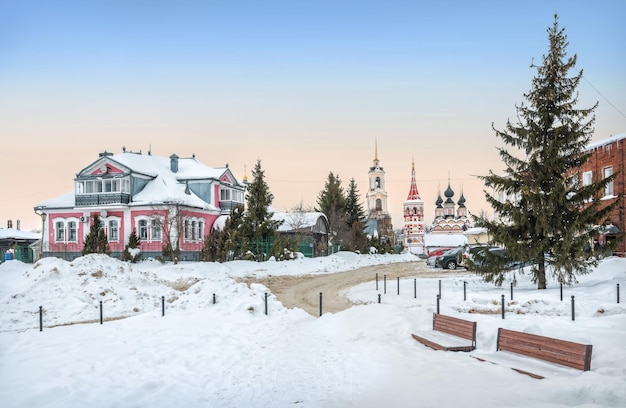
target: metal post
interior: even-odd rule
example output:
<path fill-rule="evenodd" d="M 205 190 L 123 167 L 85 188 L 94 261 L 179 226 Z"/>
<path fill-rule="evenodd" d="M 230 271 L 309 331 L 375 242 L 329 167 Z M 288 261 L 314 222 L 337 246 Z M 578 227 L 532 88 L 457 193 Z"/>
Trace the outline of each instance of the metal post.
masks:
<path fill-rule="evenodd" d="M 380 305 L 381 301 L 381 294 L 378 294 L 378 302 Z"/>
<path fill-rule="evenodd" d="M 617 302 L 619 305 L 620 301 L 620 291 L 619 287 L 620 287 L 619 283 L 617 283 Z"/>
<path fill-rule="evenodd" d="M 268 297 L 268 293 L 266 291 L 265 293 L 264 299 L 265 311 L 265 315 L 268 315 L 268 300 L 267 302 Z"/>
<path fill-rule="evenodd" d="M 319 297 L 319 315 L 322 316 L 322 292 L 320 292 Z"/>
<path fill-rule="evenodd" d="M 560 287 L 560 300 L 563 301 L 563 285 L 561 282 Z"/>
<path fill-rule="evenodd" d="M 41 332 L 43 327 L 42 306 L 39 306 L 39 316 L 40 326 L 40 330 Z"/>
<path fill-rule="evenodd" d="M 216 295 L 217 294 L 213 293 L 213 298 L 212 296 L 213 302 L 213 304 L 216 304 Z"/>
<path fill-rule="evenodd" d="M 575 302 L 573 294 L 571 297 L 571 305 L 572 317 L 572 321 L 576 320 L 575 319 Z"/>
<path fill-rule="evenodd" d="M 400 295 L 400 279 L 401 278 L 397 277 L 397 295 Z"/>
<path fill-rule="evenodd" d="M 439 296 L 441 299 L 441 281 L 440 279 L 438 283 L 439 287 Z"/>
<path fill-rule="evenodd" d="M 384 294 L 386 294 L 386 273 L 384 276 Z"/>
<path fill-rule="evenodd" d="M 376 288 L 377 292 L 379 290 L 378 281 L 378 273 L 376 273 Z"/>
<path fill-rule="evenodd" d="M 163 317 L 165 313 L 165 309 L 164 296 L 162 296 L 162 315 Z"/>
<path fill-rule="evenodd" d="M 103 302 L 101 301 L 99 302 L 100 308 L 100 323 L 102 326 L 103 322 Z"/>
<path fill-rule="evenodd" d="M 438 315 L 440 312 L 440 295 L 437 295 L 436 307 L 437 313 Z"/>
<path fill-rule="evenodd" d="M 463 287 L 464 301 L 466 300 L 466 287 L 467 283 L 465 280 L 463 283 Z"/>
<path fill-rule="evenodd" d="M 510 299 L 513 300 L 513 282 L 511 282 L 510 287 Z"/>
<path fill-rule="evenodd" d="M 416 298 L 416 279 L 414 279 L 414 298 Z"/>
<path fill-rule="evenodd" d="M 503 320 L 505 317 L 505 294 L 501 295 L 501 300 L 502 304 L 501 308 L 502 308 L 501 312 L 502 318 Z"/>

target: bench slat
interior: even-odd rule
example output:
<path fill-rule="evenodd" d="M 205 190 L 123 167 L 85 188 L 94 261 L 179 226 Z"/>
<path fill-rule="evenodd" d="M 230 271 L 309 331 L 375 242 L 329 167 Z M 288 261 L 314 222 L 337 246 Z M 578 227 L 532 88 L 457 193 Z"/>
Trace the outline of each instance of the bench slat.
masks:
<path fill-rule="evenodd" d="M 520 332 L 499 328 L 498 333 L 497 350 L 507 351 L 578 369 L 585 371 L 590 370 L 592 346 L 554 338 L 538 335 Z"/>
<path fill-rule="evenodd" d="M 463 345 L 445 346 L 436 342 L 414 334 L 411 335 L 415 340 L 423 344 L 436 350 L 457 351 L 471 351 L 475 349 L 476 343 L 476 322 L 473 322 L 457 318 L 434 313 L 433 316 L 433 331 L 436 331 L 454 336 L 458 338 L 457 340 L 462 339 L 469 340 L 472 345 Z"/>

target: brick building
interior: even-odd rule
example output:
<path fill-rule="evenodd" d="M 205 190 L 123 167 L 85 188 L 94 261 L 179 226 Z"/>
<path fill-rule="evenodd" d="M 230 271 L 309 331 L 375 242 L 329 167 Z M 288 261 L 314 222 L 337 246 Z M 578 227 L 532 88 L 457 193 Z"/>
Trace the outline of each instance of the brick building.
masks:
<path fill-rule="evenodd" d="M 598 224 L 602 226 L 603 233 L 600 238 L 599 244 L 612 240 L 617 240 L 617 255 L 624 256 L 626 252 L 626 243 L 624 239 L 619 239 L 626 229 L 626 215 L 624 211 L 624 200 L 626 185 L 626 174 L 624 173 L 626 133 L 624 133 L 589 144 L 586 151 L 592 153 L 591 158 L 578 170 L 579 182 L 583 186 L 603 179 L 611 175 L 616 174 L 614 181 L 607 186 L 599 198 L 604 205 L 608 205 L 613 202 L 619 201 L 619 203 L 606 220 L 598 220 Z"/>

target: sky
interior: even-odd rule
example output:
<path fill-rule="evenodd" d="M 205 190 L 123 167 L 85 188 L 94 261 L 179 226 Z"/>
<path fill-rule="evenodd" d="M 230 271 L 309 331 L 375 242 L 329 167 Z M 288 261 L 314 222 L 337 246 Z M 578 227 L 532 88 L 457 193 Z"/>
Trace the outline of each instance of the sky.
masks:
<path fill-rule="evenodd" d="M 626 32 L 622 19 L 626 12 L 624 1 L 424 2 L 400 1 L 151 1 L 143 0 L 0 2 L 0 126 L 3 184 L 0 196 L 0 227 L 19 220 L 21 229 L 37 230 L 42 224 L 32 208 L 41 202 L 73 190 L 73 177 L 105 151 L 116 153 L 126 150 L 164 156 L 196 157 L 200 162 L 217 168 L 227 163 L 241 180 L 260 159 L 276 208 L 284 212 L 301 205 L 313 207 L 330 171 L 339 176 L 345 188 L 354 177 L 366 208 L 367 174 L 378 145 L 378 157 L 385 171 L 388 206 L 395 229 L 401 228 L 402 204 L 409 192 L 412 160 L 427 219 L 433 217 L 436 197 L 450 183 L 458 199 L 462 190 L 470 213 L 490 212 L 478 176 L 504 169 L 495 147 L 502 146 L 491 125 L 503 130 L 508 119 L 516 120 L 515 107 L 521 104 L 537 71 L 530 66 L 548 52 L 547 30 L 556 12 L 569 40 L 568 56 L 578 55 L 577 68 L 585 71 L 579 90 L 580 108 L 598 104 L 593 141 L 626 132 L 626 82 L 624 78 Z"/>
<path fill-rule="evenodd" d="M 33 265 L 11 260 L 0 265 L 0 398 L 5 408 L 106 407 L 301 407 L 305 408 L 444 407 L 586 407 L 623 407 L 626 400 L 626 350 L 623 346 L 626 333 L 626 308 L 617 301 L 616 284 L 625 285 L 626 258 L 605 258 L 591 274 L 580 276 L 578 284 L 565 288 L 562 302 L 558 285 L 550 278 L 548 289 L 539 291 L 526 274 L 518 276 L 512 300 L 509 296 L 509 276 L 502 289 L 483 282 L 477 277 L 448 272 L 440 278 L 415 277 L 401 280 L 399 296 L 396 281 L 390 277 L 387 292 L 373 280 L 345 290 L 346 295 L 357 305 L 341 312 L 313 316 L 298 308 L 288 309 L 264 285 L 239 283 L 235 279 L 246 276 L 326 274 L 372 265 L 422 261 L 411 255 L 363 255 L 341 252 L 328 257 L 288 261 L 162 264 L 150 259 L 133 265 L 102 255 L 89 255 L 70 262 L 55 258 L 43 258 Z M 498 327 L 592 345 L 591 371 L 583 372 L 495 350 Z M 432 338 L 432 316 L 441 290 L 440 313 L 477 322 L 477 349 L 468 353 L 435 351 L 413 340 L 411 333 Z M 511 367 L 545 375 L 539 380 L 514 372 Z M 505 319 L 501 317 L 501 295 L 505 296 Z M 42 309 L 42 331 L 39 327 L 39 305 Z M 102 305 L 103 324 L 99 324 L 100 300 Z M 571 296 L 575 296 L 573 320 L 571 309 Z M 268 292 L 267 315 L 263 301 Z"/>

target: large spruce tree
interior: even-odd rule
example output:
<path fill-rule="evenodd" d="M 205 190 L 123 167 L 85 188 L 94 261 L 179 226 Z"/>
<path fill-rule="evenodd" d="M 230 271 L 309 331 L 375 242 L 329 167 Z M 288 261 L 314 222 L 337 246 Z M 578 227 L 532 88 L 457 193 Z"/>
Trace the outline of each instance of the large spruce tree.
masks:
<path fill-rule="evenodd" d="M 268 252 L 269 243 L 276 238 L 276 232 L 283 221 L 272 220 L 273 214 L 270 208 L 274 197 L 272 193 L 269 191 L 269 187 L 265 180 L 265 174 L 261 166 L 261 161 L 257 159 L 257 163 L 252 171 L 253 179 L 247 188 L 246 203 L 246 209 L 243 219 L 242 228 L 243 238 L 247 240 L 250 248 L 257 256 Z"/>
<path fill-rule="evenodd" d="M 324 213 L 328 220 L 332 243 L 341 245 L 342 241 L 347 238 L 348 231 L 347 224 L 346 200 L 340 178 L 331 172 L 330 172 L 325 183 L 324 189 L 318 194 L 316 211 Z"/>
<path fill-rule="evenodd" d="M 354 178 L 352 178 L 349 183 L 348 190 L 345 197 L 345 202 L 346 222 L 349 233 L 347 245 L 348 249 L 360 251 L 366 251 L 368 242 L 365 230 L 365 215 L 363 206 L 359 199 L 359 192 Z"/>
<path fill-rule="evenodd" d="M 534 66 L 537 71 L 530 90 L 524 97 L 527 102 L 517 106 L 517 123 L 507 121 L 505 130 L 494 129 L 496 135 L 515 150 L 497 149 L 507 170 L 503 176 L 492 171 L 486 176 L 479 177 L 484 181 L 486 199 L 496 214 L 495 220 L 478 217 L 478 222 L 487 227 L 494 243 L 505 247 L 510 258 L 530 265 L 533 279 L 539 289 L 547 288 L 547 275 L 551 275 L 560 283 L 575 283 L 577 275 L 587 273 L 595 261 L 586 249 L 597 232 L 593 227 L 604 220 L 612 207 L 601 207 L 598 197 L 612 177 L 582 187 L 576 170 L 591 157 L 585 149 L 592 137 L 595 106 L 584 109 L 577 108 L 578 95 L 576 90 L 583 73 L 575 70 L 577 56 L 566 57 L 567 38 L 555 14 L 553 26 L 548 28 L 549 51 L 539 66 Z M 486 280 L 500 285 L 504 279 L 505 270 L 487 262 L 477 271 Z M 491 195 L 491 190 L 504 193 L 513 199 L 501 203 Z"/>

